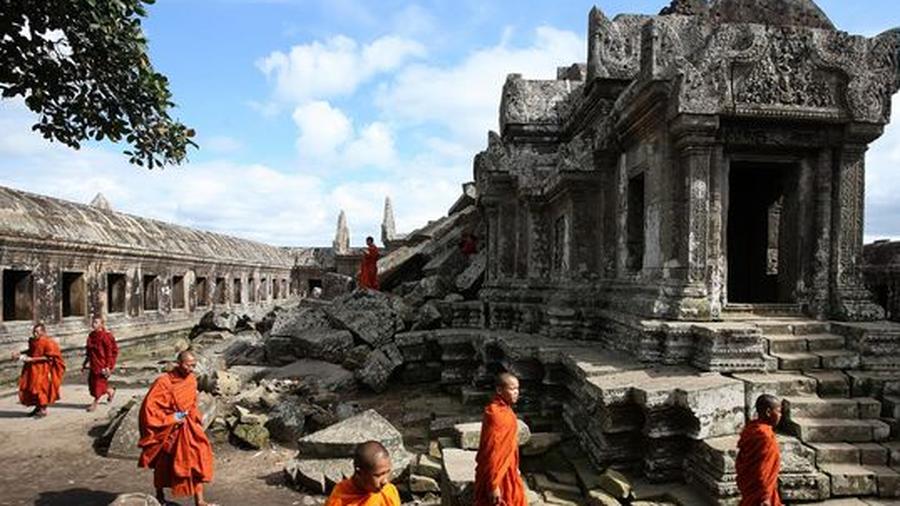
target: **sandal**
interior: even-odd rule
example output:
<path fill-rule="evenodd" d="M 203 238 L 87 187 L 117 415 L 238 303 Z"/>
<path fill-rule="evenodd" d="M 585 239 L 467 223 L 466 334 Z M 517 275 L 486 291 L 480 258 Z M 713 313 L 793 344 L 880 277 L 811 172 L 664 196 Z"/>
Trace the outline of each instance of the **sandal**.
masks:
<path fill-rule="evenodd" d="M 108 403 L 112 403 L 114 399 L 117 389 L 112 389 L 111 392 L 109 392 L 107 393 Z"/>
<path fill-rule="evenodd" d="M 35 412 L 34 418 L 38 419 L 46 417 L 48 413 L 47 412 L 46 410 L 43 410 L 36 413 Z"/>

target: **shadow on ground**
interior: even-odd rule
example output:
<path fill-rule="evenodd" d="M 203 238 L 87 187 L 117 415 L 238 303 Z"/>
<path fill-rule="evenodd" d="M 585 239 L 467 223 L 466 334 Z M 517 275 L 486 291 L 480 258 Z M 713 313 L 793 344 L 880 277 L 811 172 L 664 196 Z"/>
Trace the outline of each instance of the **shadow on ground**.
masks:
<path fill-rule="evenodd" d="M 35 506 L 107 506 L 120 494 L 103 491 L 99 491 L 82 488 L 74 488 L 60 491 L 41 492 L 35 502 Z"/>

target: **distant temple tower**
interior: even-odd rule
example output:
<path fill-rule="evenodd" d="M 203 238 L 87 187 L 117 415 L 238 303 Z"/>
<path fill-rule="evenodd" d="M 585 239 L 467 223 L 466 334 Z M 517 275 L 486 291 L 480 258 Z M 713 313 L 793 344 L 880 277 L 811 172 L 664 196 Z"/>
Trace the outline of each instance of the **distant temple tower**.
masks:
<path fill-rule="evenodd" d="M 333 249 L 335 254 L 347 254 L 350 250 L 350 234 L 346 218 L 345 212 L 341 210 L 338 218 L 335 238 L 333 242 Z"/>
<path fill-rule="evenodd" d="M 391 200 L 389 196 L 386 196 L 384 204 L 383 219 L 381 227 L 381 239 L 383 244 L 387 245 L 396 238 L 396 229 Z"/>
<path fill-rule="evenodd" d="M 111 211 L 112 209 L 111 205 L 102 193 L 97 193 L 96 195 L 90 203 L 91 206 L 100 209 L 107 211 Z"/>

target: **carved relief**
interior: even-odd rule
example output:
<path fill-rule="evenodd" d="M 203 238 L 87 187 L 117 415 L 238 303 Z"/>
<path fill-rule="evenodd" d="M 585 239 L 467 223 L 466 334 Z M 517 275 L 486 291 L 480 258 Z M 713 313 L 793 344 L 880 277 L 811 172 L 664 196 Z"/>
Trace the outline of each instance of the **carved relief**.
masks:
<path fill-rule="evenodd" d="M 773 30 L 765 56 L 748 70 L 743 72 L 738 67 L 735 88 L 735 102 L 749 104 L 798 106 L 799 107 L 832 108 L 837 105 L 837 83 L 822 71 L 814 67 L 811 48 L 811 39 L 808 31 L 789 28 Z"/>

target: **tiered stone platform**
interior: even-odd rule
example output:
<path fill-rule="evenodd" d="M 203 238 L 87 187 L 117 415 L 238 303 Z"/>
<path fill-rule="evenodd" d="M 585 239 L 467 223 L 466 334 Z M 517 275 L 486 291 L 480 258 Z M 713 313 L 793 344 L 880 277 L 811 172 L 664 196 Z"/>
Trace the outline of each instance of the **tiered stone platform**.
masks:
<path fill-rule="evenodd" d="M 597 470 L 612 467 L 659 482 L 688 480 L 711 504 L 735 504 L 739 502 L 734 476 L 737 438 L 759 393 L 774 393 L 785 400 L 785 420 L 779 429 L 784 468 L 779 482 L 784 498 L 791 501 L 820 501 L 832 498 L 855 497 L 900 498 L 900 443 L 896 442 L 900 407 L 900 372 L 867 370 L 866 333 L 855 326 L 786 318 L 747 318 L 737 321 L 689 326 L 696 358 L 706 349 L 707 362 L 692 360 L 692 365 L 655 365 L 640 361 L 631 354 L 601 350 L 602 343 L 550 338 L 531 334 L 473 329 L 444 329 L 404 333 L 396 341 L 404 357 L 403 378 L 435 376 L 420 371 L 440 371 L 440 381 L 449 390 L 474 399 L 490 390 L 493 373 L 501 367 L 518 374 L 523 384 L 519 415 L 540 430 L 562 427 L 576 437 Z M 712 372 L 695 365 L 724 364 L 727 360 L 708 350 L 727 349 L 730 336 L 746 336 L 730 371 Z"/>

